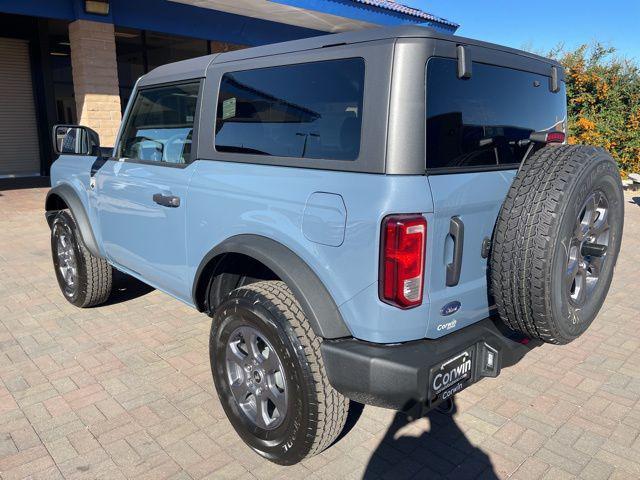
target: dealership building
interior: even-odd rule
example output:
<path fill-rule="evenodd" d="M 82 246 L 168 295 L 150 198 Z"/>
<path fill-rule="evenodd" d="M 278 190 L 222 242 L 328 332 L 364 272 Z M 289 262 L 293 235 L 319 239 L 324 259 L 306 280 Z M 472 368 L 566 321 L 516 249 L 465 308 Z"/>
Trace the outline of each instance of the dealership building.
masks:
<path fill-rule="evenodd" d="M 390 0 L 5 0 L 0 3 L 0 178 L 47 176 L 52 160 L 51 127 L 59 123 L 87 125 L 97 131 L 104 146 L 112 146 L 125 107 L 138 77 L 162 64 L 213 53 L 342 31 L 402 24 L 422 24 L 443 32 L 453 33 L 458 28 L 455 23 Z"/>

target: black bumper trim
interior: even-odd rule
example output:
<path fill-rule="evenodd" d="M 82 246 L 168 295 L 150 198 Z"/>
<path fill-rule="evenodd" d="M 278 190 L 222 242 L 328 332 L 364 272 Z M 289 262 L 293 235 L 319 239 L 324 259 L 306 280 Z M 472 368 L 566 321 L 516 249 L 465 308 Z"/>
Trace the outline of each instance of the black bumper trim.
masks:
<path fill-rule="evenodd" d="M 476 361 L 471 378 L 466 384 L 472 384 L 484 377 L 498 375 L 501 368 L 515 364 L 529 351 L 542 343 L 532 340 L 527 342 L 500 326 L 497 319 L 487 318 L 481 321 L 438 339 L 427 339 L 391 345 L 369 343 L 354 339 L 324 340 L 321 349 L 328 378 L 333 387 L 348 398 L 361 403 L 405 411 L 425 410 L 436 406 L 441 400 L 433 401 L 429 398 L 430 368 L 465 349 L 475 349 L 477 359 L 488 350 L 497 353 L 493 368 L 488 368 L 480 361 Z"/>

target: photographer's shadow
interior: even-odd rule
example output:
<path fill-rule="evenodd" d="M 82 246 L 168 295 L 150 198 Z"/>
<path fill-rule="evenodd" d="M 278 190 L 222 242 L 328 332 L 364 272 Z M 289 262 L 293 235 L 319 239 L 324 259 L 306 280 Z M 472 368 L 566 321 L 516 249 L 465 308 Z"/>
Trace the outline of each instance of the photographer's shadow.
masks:
<path fill-rule="evenodd" d="M 428 480 L 439 478 L 449 478 L 459 480 L 480 478 L 485 479 L 497 479 L 498 477 L 488 456 L 479 448 L 471 444 L 454 420 L 456 409 L 455 401 L 451 400 L 448 411 L 432 410 L 424 418 L 429 419 L 429 428 L 426 432 L 421 425 L 412 427 L 405 414 L 397 413 L 385 436 L 370 459 L 363 477 L 366 480 L 381 478 L 389 479 L 398 478 L 416 478 Z"/>

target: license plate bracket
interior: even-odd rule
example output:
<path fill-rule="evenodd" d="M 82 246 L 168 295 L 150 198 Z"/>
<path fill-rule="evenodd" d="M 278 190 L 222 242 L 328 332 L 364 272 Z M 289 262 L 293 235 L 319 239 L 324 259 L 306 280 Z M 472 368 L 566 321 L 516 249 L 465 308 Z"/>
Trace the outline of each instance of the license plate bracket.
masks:
<path fill-rule="evenodd" d="M 476 350 L 475 346 L 471 346 L 450 356 L 441 362 L 431 367 L 429 374 L 429 404 L 434 405 L 451 397 L 473 383 L 474 379 L 474 372 L 476 360 Z"/>

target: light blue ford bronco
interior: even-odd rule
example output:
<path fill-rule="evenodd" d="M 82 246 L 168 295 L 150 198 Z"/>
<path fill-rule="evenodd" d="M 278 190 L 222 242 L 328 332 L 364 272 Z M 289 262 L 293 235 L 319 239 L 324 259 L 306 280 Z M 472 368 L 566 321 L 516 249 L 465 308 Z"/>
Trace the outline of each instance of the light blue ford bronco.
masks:
<path fill-rule="evenodd" d="M 556 62 L 520 51 L 410 26 L 344 33 L 207 56 L 159 67 L 138 80 L 113 149 L 101 148 L 97 134 L 84 126 L 54 126 L 54 147 L 59 155 L 51 170 L 52 187 L 45 201 L 55 270 L 63 295 L 78 308 L 101 305 L 111 294 L 113 268 L 134 277 L 211 316 L 210 357 L 214 383 L 228 418 L 245 442 L 266 459 L 290 465 L 327 448 L 343 430 L 351 401 L 422 414 L 483 377 L 494 377 L 541 341 L 564 345 L 581 335 L 595 318 L 608 291 L 620 245 L 623 225 L 623 196 L 616 164 L 603 149 L 565 144 L 567 118 L 564 71 Z"/>

